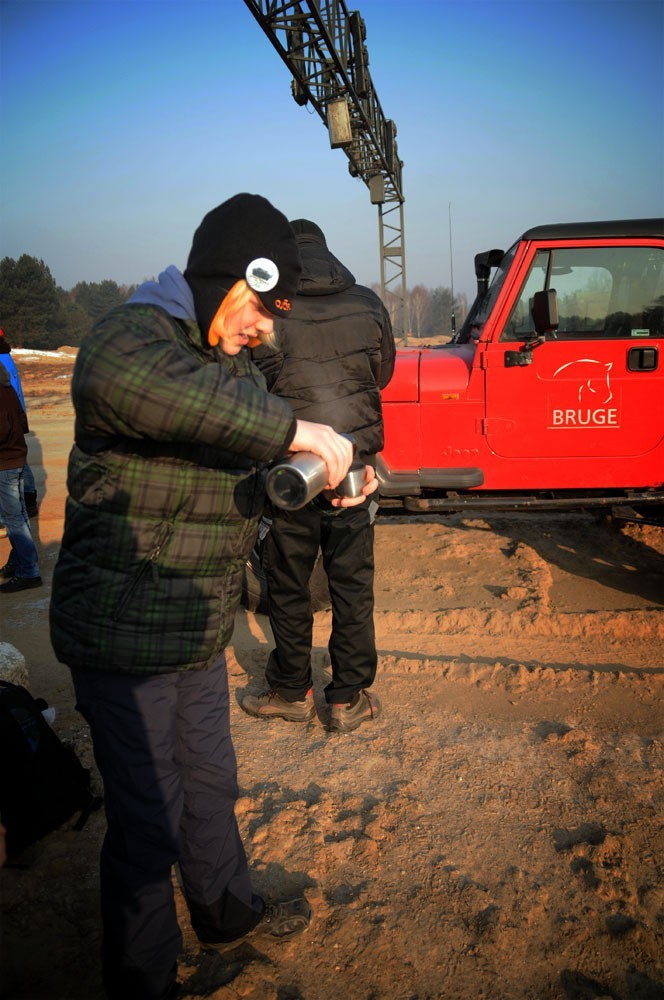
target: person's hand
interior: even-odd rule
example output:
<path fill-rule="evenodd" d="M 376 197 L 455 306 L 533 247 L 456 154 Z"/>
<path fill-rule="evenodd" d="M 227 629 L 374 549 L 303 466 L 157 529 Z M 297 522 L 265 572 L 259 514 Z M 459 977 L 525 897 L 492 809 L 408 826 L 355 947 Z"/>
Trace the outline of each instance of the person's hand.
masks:
<path fill-rule="evenodd" d="M 365 465 L 364 482 L 361 495 L 356 497 L 347 497 L 343 498 L 335 496 L 332 492 L 329 496 L 327 492 L 324 494 L 333 507 L 350 507 L 358 505 L 364 502 L 366 498 L 376 491 L 379 485 L 375 470 L 373 466 Z"/>
<path fill-rule="evenodd" d="M 328 482 L 325 489 L 334 489 L 347 474 L 353 458 L 353 446 L 347 438 L 335 432 L 330 426 L 308 421 L 296 420 L 296 433 L 289 447 L 289 452 L 308 451 L 321 457 L 325 463 L 328 473 Z"/>

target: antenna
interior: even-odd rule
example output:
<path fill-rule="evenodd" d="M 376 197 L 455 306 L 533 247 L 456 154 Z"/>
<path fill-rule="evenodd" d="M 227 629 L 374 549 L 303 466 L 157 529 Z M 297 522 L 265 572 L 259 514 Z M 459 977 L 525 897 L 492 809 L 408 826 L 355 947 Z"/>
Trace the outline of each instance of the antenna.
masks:
<path fill-rule="evenodd" d="M 454 287 L 453 264 L 452 237 L 451 204 L 449 201 L 448 206 L 449 240 L 450 254 L 451 294 L 452 292 L 452 307 L 451 322 L 452 338 L 454 338 L 456 331 L 455 304 Z"/>

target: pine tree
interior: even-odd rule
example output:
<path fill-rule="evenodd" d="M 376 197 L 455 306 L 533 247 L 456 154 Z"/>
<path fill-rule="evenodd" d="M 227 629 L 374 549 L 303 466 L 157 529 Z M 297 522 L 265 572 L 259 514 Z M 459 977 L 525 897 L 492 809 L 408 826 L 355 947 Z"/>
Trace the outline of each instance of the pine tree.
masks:
<path fill-rule="evenodd" d="M 49 341 L 57 329 L 60 304 L 56 284 L 49 269 L 42 260 L 24 254 L 16 261 L 8 257 L 0 261 L 0 325 L 8 336 L 13 346 L 37 346 L 39 342 Z"/>

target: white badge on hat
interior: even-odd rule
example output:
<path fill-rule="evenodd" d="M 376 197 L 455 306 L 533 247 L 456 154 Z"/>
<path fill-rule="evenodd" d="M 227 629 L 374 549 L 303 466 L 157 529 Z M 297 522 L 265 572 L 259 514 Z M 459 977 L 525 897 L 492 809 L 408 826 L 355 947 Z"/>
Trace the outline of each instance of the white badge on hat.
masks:
<path fill-rule="evenodd" d="M 255 292 L 265 292 L 269 291 L 275 287 L 279 279 L 279 271 L 276 263 L 266 258 L 257 258 L 250 262 L 246 270 L 245 277 L 248 284 Z"/>

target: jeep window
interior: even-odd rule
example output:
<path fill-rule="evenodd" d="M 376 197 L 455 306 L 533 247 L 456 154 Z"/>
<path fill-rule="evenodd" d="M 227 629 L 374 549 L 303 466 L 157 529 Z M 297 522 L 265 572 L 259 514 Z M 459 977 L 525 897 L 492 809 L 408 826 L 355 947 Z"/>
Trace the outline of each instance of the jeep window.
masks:
<path fill-rule="evenodd" d="M 534 292 L 551 288 L 556 290 L 558 302 L 559 330 L 547 336 L 562 339 L 597 339 L 659 337 L 664 336 L 664 252 L 660 248 L 642 247 L 592 247 L 543 250 L 537 252 L 519 297 L 501 334 L 501 340 L 525 340 L 535 335 L 532 313 L 532 301 Z"/>

